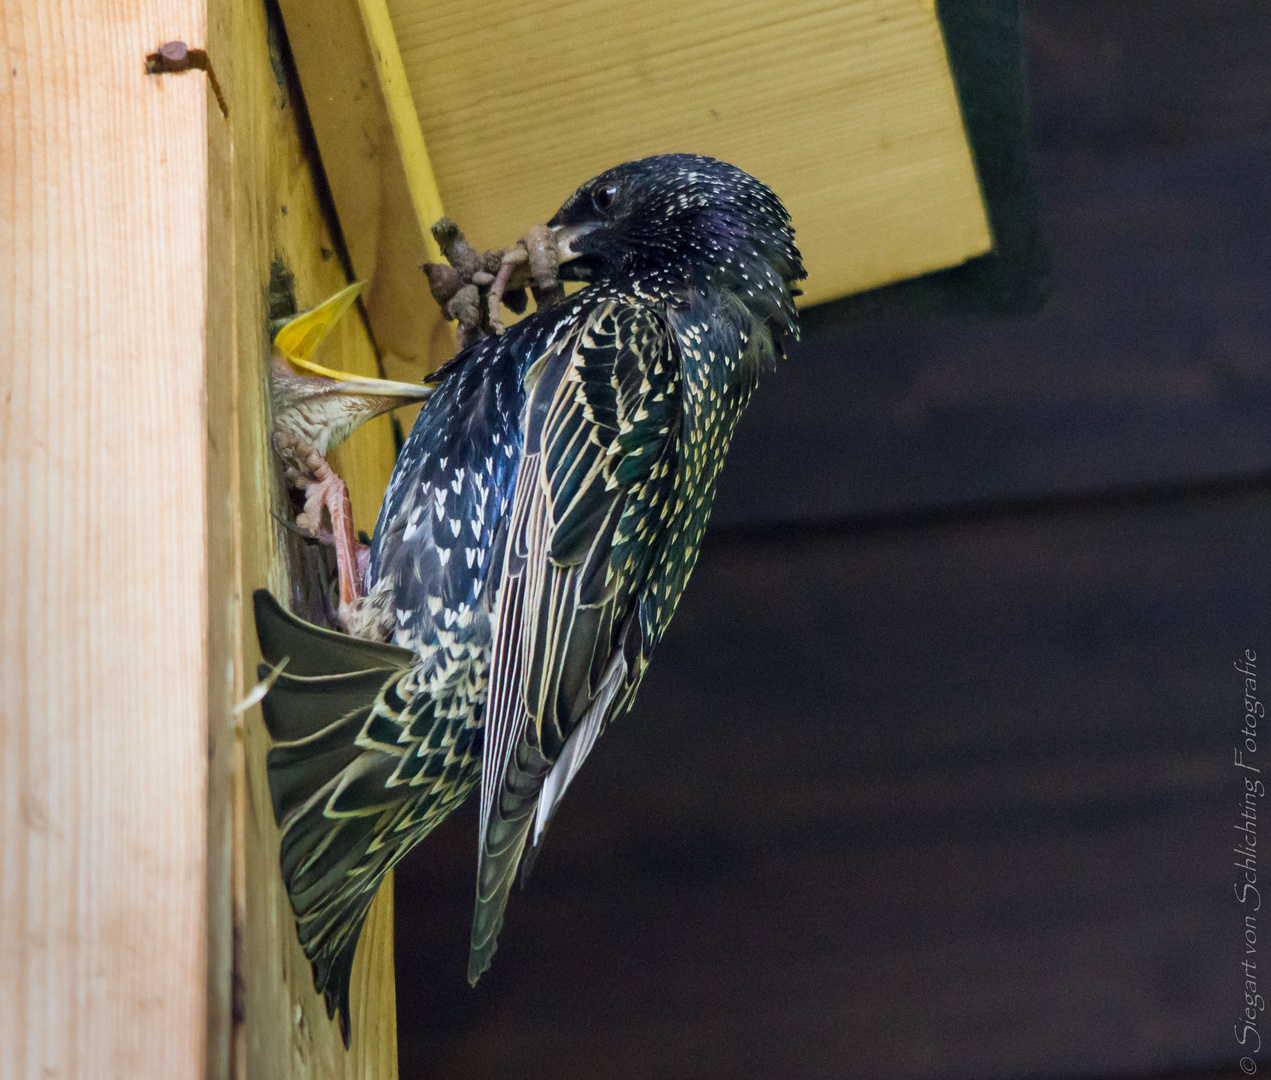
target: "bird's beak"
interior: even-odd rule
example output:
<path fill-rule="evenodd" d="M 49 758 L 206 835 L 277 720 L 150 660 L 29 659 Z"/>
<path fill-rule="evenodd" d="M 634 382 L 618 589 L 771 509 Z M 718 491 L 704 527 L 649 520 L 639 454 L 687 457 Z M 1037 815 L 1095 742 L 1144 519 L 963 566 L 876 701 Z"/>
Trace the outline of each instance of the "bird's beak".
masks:
<path fill-rule="evenodd" d="M 598 223 L 585 223 L 580 225 L 553 226 L 552 230 L 559 254 L 558 263 L 563 264 L 578 258 L 582 253 L 574 248 L 578 241 L 584 236 L 598 228 Z"/>
<path fill-rule="evenodd" d="M 364 282 L 355 282 L 316 307 L 299 315 L 284 325 L 274 337 L 274 347 L 295 367 L 325 377 L 340 379 L 355 377 L 342 372 L 334 371 L 313 363 L 312 357 L 332 328 L 352 304 L 364 286 Z"/>

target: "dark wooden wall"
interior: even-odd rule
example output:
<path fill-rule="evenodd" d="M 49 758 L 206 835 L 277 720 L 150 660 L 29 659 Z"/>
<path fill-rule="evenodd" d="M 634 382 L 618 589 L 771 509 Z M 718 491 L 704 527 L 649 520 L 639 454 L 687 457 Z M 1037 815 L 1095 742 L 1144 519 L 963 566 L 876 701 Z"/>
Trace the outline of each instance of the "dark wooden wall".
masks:
<path fill-rule="evenodd" d="M 726 470 L 711 541 L 634 712 L 603 738 L 569 795 L 526 893 L 514 894 L 494 967 L 474 992 L 463 980 L 475 865 L 475 809 L 465 808 L 398 873 L 398 998 L 403 1078 L 731 1078 L 1137 1076 L 1235 1068 L 1241 922 L 1227 853 L 1241 793 L 1230 759 L 1243 709 L 1231 661 L 1248 647 L 1271 662 L 1271 10 L 1264 0 L 1031 0 L 1024 5 L 1034 158 L 1053 258 L 1053 298 L 1038 316 L 882 316 L 816 332 L 760 390 Z"/>

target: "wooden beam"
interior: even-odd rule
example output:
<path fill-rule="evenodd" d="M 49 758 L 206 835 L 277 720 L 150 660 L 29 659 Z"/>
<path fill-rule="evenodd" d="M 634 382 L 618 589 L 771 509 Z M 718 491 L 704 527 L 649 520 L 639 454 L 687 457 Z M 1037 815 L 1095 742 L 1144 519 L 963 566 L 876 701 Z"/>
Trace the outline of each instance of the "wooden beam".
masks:
<path fill-rule="evenodd" d="M 352 0 L 279 0 L 330 190 L 339 216 L 340 231 L 356 275 L 370 283 L 363 297 L 386 373 L 393 378 L 417 379 L 449 358 L 455 351 L 454 335 L 428 294 L 420 263 L 440 258 L 428 228 L 442 213 L 441 201 L 409 90 L 382 3 Z"/>
<path fill-rule="evenodd" d="M 357 0 L 364 31 L 370 45 L 375 68 L 398 154 L 401 160 L 415 218 L 420 227 L 430 261 L 442 261 L 442 253 L 430 231 L 431 225 L 443 216 L 444 212 L 435 176 L 420 126 L 410 87 L 385 0 Z"/>
<path fill-rule="evenodd" d="M 260 583 L 288 597 L 293 577 L 272 511 L 286 506 L 269 445 L 266 396 L 268 283 L 275 260 L 295 274 L 297 303 L 309 306 L 345 283 L 296 126 L 294 105 L 259 0 L 221 0 L 208 13 L 203 0 L 146 0 L 125 20 L 105 4 L 17 0 L 0 11 L 0 161 L 0 505 L 12 526 L 0 557 L 0 1076 L 389 1078 L 396 1077 L 391 882 L 373 909 L 354 970 L 354 1050 L 347 1053 L 313 988 L 277 870 L 277 843 L 262 762 L 267 741 L 257 716 L 239 722 L 233 708 L 254 680 L 254 632 L 241 600 Z M 370 528 L 394 457 L 390 427 L 381 420 L 341 448 L 359 525 Z M 348 319 L 328 346 L 348 369 L 374 374 L 377 357 L 364 325 Z M 146 57 L 173 39 L 207 51 L 203 70 L 146 75 Z"/>
<path fill-rule="evenodd" d="M 231 341 L 217 368 L 232 374 L 233 392 L 218 396 L 220 412 L 208 430 L 235 445 L 228 506 L 237 543 L 237 563 L 212 582 L 213 611 L 223 613 L 230 652 L 215 670 L 232 672 L 234 701 L 252 687 L 259 658 L 248 598 L 253 588 L 266 585 L 287 603 L 297 594 L 297 566 L 287 558 L 291 541 L 276 519 L 291 513 L 270 443 L 266 386 L 269 360 L 269 285 L 275 264 L 292 276 L 297 307 L 311 307 L 347 284 L 296 119 L 303 106 L 287 73 L 281 26 L 269 26 L 265 6 L 257 0 L 216 0 L 208 49 L 227 98 L 232 138 L 232 168 L 213 175 L 213 215 L 209 221 L 213 250 L 232 252 L 233 273 L 209 299 L 210 318 L 232 326 Z M 251 1078 L 396 1080 L 396 1011 L 392 956 L 392 881 L 387 880 L 363 931 L 353 975 L 351 1051 L 343 1048 L 337 1025 L 329 1020 L 296 937 L 292 913 L 278 869 L 278 844 L 264 764 L 269 741 L 256 709 L 237 724 L 228 712 L 214 718 L 218 730 L 234 732 L 239 795 L 232 831 L 236 847 L 236 990 L 242 1003 L 229 1038 L 232 1075 Z M 359 430 L 332 458 L 349 483 L 357 526 L 371 530 L 395 456 L 389 420 L 383 417 Z M 335 327 L 319 358 L 357 374 L 376 374 L 376 348 L 353 311 Z"/>
<path fill-rule="evenodd" d="M 0 504 L 8 527 L 0 559 L 0 1076 L 196 1078 L 204 1069 L 205 1026 L 208 647 L 204 405 L 208 110 L 206 76 L 166 80 L 145 75 L 145 56 L 170 38 L 203 39 L 203 0 L 140 0 L 126 15 L 102 0 L 10 0 L 0 13 L 0 380 Z"/>

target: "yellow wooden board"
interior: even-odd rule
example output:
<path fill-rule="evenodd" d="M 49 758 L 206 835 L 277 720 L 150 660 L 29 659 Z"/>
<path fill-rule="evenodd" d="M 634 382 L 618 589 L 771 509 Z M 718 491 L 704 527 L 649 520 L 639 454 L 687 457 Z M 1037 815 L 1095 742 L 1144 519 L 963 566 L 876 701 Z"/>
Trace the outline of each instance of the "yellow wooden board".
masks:
<path fill-rule="evenodd" d="M 569 0 L 529 5 L 498 0 L 389 0 L 389 8 L 444 205 L 479 246 L 500 243 L 550 215 L 580 182 L 611 165 L 649 154 L 678 151 L 708 154 L 737 164 L 772 186 L 790 208 L 809 273 L 804 303 L 819 302 L 963 261 L 990 247 L 988 227 L 934 10 L 928 0 L 644 0 Z"/>
<path fill-rule="evenodd" d="M 989 249 L 991 239 L 932 0 L 799 0 L 783 4 L 746 0 L 579 0 L 529 5 L 502 0 L 280 0 L 341 223 L 358 274 L 372 279 L 366 307 L 391 372 L 397 356 L 434 366 L 452 350 L 419 278 L 422 206 L 443 205 L 479 246 L 505 244 L 551 214 L 581 181 L 618 162 L 657 152 L 696 151 L 734 162 L 772 185 L 792 211 L 810 274 L 802 303 L 820 302 L 962 262 Z"/>
<path fill-rule="evenodd" d="M 428 293 L 419 264 L 439 257 L 427 229 L 441 212 L 411 97 L 390 39 L 388 56 L 371 41 L 368 26 L 383 38 L 388 24 L 383 0 L 370 0 L 370 19 L 357 0 L 280 0 L 291 50 L 299 70 L 307 106 L 354 276 L 370 283 L 363 296 L 387 376 L 415 381 L 454 353 L 454 337 Z M 390 110 L 385 87 L 392 98 Z"/>

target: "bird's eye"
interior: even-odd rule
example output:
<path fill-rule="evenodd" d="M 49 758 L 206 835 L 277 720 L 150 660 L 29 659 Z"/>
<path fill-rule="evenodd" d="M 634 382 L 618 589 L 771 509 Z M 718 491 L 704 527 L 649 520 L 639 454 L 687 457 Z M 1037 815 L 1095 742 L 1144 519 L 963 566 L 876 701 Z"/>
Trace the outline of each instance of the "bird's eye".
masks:
<path fill-rule="evenodd" d="M 616 197 L 617 191 L 616 186 L 610 185 L 594 190 L 591 196 L 594 208 L 601 213 L 607 213 L 612 206 Z"/>

